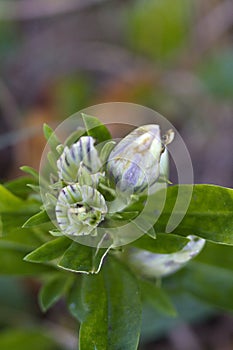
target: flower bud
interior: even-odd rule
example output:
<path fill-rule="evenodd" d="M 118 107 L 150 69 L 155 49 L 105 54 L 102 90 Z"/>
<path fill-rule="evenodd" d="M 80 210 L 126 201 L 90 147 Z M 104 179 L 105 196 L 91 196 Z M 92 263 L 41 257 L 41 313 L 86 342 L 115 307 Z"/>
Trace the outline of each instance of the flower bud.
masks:
<path fill-rule="evenodd" d="M 160 158 L 164 148 L 161 139 L 159 125 L 144 125 L 134 130 L 119 142 L 110 154 L 108 161 L 107 170 L 111 179 L 113 179 L 116 184 L 120 181 L 120 188 L 125 191 L 128 188 L 133 188 L 134 192 L 141 192 L 148 186 L 150 186 L 155 183 L 159 176 L 159 168 Z"/>
<path fill-rule="evenodd" d="M 93 174 L 97 173 L 101 167 L 101 162 L 99 158 L 98 153 L 94 145 L 94 139 L 89 136 L 83 136 L 75 143 L 69 148 L 66 146 L 63 152 L 57 161 L 57 164 L 59 179 L 62 180 L 68 184 L 77 183 L 80 171 L 80 167 L 84 167 L 88 173 Z"/>
<path fill-rule="evenodd" d="M 107 207 L 104 198 L 100 192 L 93 188 L 89 186 L 85 185 L 81 186 L 78 184 L 73 184 L 63 188 L 60 192 L 55 209 L 57 222 L 61 230 L 65 234 L 74 236 L 94 234 L 95 233 L 95 229 L 104 218 L 104 217 L 107 212 Z"/>
<path fill-rule="evenodd" d="M 188 237 L 190 240 L 183 249 L 177 252 L 169 254 L 157 254 L 144 250 L 133 248 L 129 253 L 129 261 L 131 265 L 143 275 L 150 278 L 160 277 L 165 276 L 171 274 L 175 272 L 181 268 L 188 262 L 200 253 L 205 244 L 205 239 L 199 238 L 193 235 L 189 235 Z"/>

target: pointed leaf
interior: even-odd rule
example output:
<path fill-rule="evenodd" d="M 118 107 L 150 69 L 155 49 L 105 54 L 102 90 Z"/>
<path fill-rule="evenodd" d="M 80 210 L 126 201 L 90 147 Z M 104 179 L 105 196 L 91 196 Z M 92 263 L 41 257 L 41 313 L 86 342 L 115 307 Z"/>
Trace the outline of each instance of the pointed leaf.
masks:
<path fill-rule="evenodd" d="M 24 260 L 38 263 L 50 261 L 55 259 L 61 256 L 71 243 L 71 240 L 65 237 L 59 237 L 44 244 L 24 257 Z"/>
<path fill-rule="evenodd" d="M 23 172 L 27 173 L 35 178 L 35 180 L 39 181 L 39 175 L 38 171 L 37 171 L 31 167 L 29 166 L 21 166 L 20 168 Z"/>
<path fill-rule="evenodd" d="M 24 261 L 23 259 L 25 255 L 28 250 L 25 250 L 25 248 L 19 248 L 15 246 L 7 245 L 5 242 L 4 246 L 2 241 L 0 244 L 0 275 L 35 275 L 43 273 L 50 273 L 56 271 L 54 267 L 41 264 L 39 265 L 34 264 Z"/>
<path fill-rule="evenodd" d="M 58 155 L 58 153 L 56 149 L 61 143 L 58 139 L 54 131 L 51 127 L 46 124 L 44 124 L 43 127 L 44 135 L 49 144 L 51 149 L 54 153 Z"/>
<path fill-rule="evenodd" d="M 112 138 L 110 133 L 105 125 L 100 122 L 96 117 L 90 116 L 83 113 L 82 112 L 82 117 L 87 131 L 87 135 L 91 136 L 98 141 L 98 143 L 105 141 L 106 141 Z"/>
<path fill-rule="evenodd" d="M 139 291 L 136 279 L 126 267 L 116 260 L 111 258 L 100 273 L 94 276 L 84 276 L 81 291 L 82 295 L 83 307 L 86 312 L 85 318 L 80 328 L 80 340 L 79 342 L 80 350 L 86 350 L 93 349 L 100 350 L 104 349 L 113 350 L 117 349 L 126 350 L 136 350 L 138 345 L 141 322 L 141 307 Z"/>
<path fill-rule="evenodd" d="M 210 185 L 194 185 L 191 202 L 189 208 L 183 214 L 182 210 L 178 212 L 172 212 L 175 203 L 177 195 L 178 188 L 182 187 L 183 200 L 185 201 L 187 193 L 188 197 L 190 193 L 190 185 L 181 185 L 168 187 L 165 207 L 161 215 L 155 225 L 156 232 L 166 232 L 166 227 L 168 220 L 172 214 L 174 218 L 178 215 L 182 214 L 185 216 L 177 227 L 171 233 L 186 236 L 194 234 L 213 242 L 228 244 L 233 246 L 233 189 L 230 189 L 218 186 Z"/>
<path fill-rule="evenodd" d="M 58 266 L 70 271 L 82 273 L 98 273 L 100 269 L 103 262 L 104 258 L 108 252 L 109 249 L 101 248 L 99 249 L 87 246 L 82 245 L 74 241 L 67 250 L 60 261 Z"/>
<path fill-rule="evenodd" d="M 50 222 L 50 219 L 46 211 L 44 210 L 36 214 L 31 217 L 23 224 L 23 228 L 26 228 L 39 225 Z"/>

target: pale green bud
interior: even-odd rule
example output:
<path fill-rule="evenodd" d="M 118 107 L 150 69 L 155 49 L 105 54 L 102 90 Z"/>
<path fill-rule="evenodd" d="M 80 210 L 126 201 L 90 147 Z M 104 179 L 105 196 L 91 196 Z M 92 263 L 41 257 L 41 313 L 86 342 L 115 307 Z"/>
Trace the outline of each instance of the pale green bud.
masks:
<path fill-rule="evenodd" d="M 99 171 L 102 165 L 98 155 L 98 153 L 94 145 L 94 139 L 89 136 L 83 136 L 75 143 L 68 149 L 67 145 L 61 155 L 57 161 L 57 166 L 59 178 L 68 184 L 76 183 L 79 182 L 79 176 L 81 173 L 83 174 L 82 168 L 85 168 L 85 171 L 89 174 L 94 174 L 96 175 Z M 94 183 L 99 176 L 93 176 L 93 181 Z"/>
<path fill-rule="evenodd" d="M 107 168 L 110 178 L 112 178 L 117 185 L 119 181 L 121 190 L 125 190 L 128 188 L 133 188 L 134 192 L 141 192 L 148 186 L 150 186 L 155 183 L 159 176 L 160 170 L 160 158 L 164 148 L 161 138 L 159 125 L 151 124 L 153 125 L 144 125 L 134 130 L 119 142 L 110 154 L 108 161 Z"/>
<path fill-rule="evenodd" d="M 175 272 L 181 268 L 192 259 L 197 255 L 198 255 L 203 248 L 205 244 L 205 240 L 192 235 L 188 236 L 190 240 L 185 247 L 181 250 L 177 252 L 169 254 L 157 254 L 144 250 L 133 248 L 129 253 L 129 262 L 135 269 L 140 271 L 142 275 L 150 278 L 166 276 Z"/>
<path fill-rule="evenodd" d="M 63 233 L 68 235 L 75 236 L 95 234 L 95 229 L 100 223 L 104 218 L 107 211 L 107 207 L 104 198 L 101 193 L 92 187 L 85 185 L 81 186 L 78 184 L 73 184 L 63 188 L 60 192 L 58 198 L 55 211 L 56 211 L 56 217 L 59 227 Z"/>

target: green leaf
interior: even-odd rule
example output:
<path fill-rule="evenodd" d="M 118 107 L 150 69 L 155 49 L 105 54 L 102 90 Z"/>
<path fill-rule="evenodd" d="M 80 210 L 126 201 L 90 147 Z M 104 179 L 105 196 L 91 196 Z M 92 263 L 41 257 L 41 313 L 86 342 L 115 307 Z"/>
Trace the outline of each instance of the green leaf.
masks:
<path fill-rule="evenodd" d="M 130 244 L 131 245 L 140 249 L 147 250 L 154 253 L 163 254 L 167 254 L 171 253 L 176 252 L 182 249 L 189 241 L 190 240 L 185 237 L 184 237 L 172 234 L 161 233 L 157 233 L 156 235 L 156 239 L 151 238 L 145 235 Z"/>
<path fill-rule="evenodd" d="M 46 223 L 50 222 L 50 219 L 46 211 L 44 210 L 36 214 L 31 217 L 23 224 L 23 228 L 26 228 L 40 225 Z"/>
<path fill-rule="evenodd" d="M 74 241 L 64 254 L 58 265 L 60 267 L 70 271 L 82 273 L 98 273 L 102 265 L 104 258 L 108 252 L 109 249 L 101 248 L 99 249 L 87 246 L 82 245 Z"/>
<path fill-rule="evenodd" d="M 61 143 L 57 137 L 55 133 L 51 127 L 46 124 L 43 125 L 43 129 L 44 135 L 45 137 L 48 142 L 52 152 L 54 152 L 57 156 L 58 154 L 57 149 L 56 149 Z"/>
<path fill-rule="evenodd" d="M 43 239 L 45 238 L 45 233 L 41 234 L 41 229 L 37 227 L 26 229 L 22 228 L 23 223 L 28 219 L 29 214 L 19 213 L 1 213 L 2 221 L 2 236 L 1 240 L 7 241 L 14 242 L 23 246 L 27 246 L 30 250 L 34 249 L 43 243 Z"/>
<path fill-rule="evenodd" d="M 156 286 L 155 284 L 145 280 L 142 280 L 140 284 L 141 284 L 142 298 L 157 310 L 162 313 L 171 316 L 176 316 L 176 311 L 169 297 L 165 291 L 161 288 Z"/>
<path fill-rule="evenodd" d="M 205 301 L 210 304 L 223 308 L 227 310 L 233 310 L 233 274 L 232 270 L 230 270 L 193 261 L 189 263 L 183 273 L 183 277 L 182 282 L 183 287 L 192 294 L 200 299 Z"/>
<path fill-rule="evenodd" d="M 83 275 L 77 275 L 75 276 L 76 280 L 73 285 L 67 299 L 68 307 L 70 312 L 80 323 L 83 322 L 86 316 L 86 311 L 82 301 L 82 279 Z"/>
<path fill-rule="evenodd" d="M 9 191 L 2 185 L 0 185 L 0 213 L 9 212 L 14 212 L 18 210 L 18 208 L 24 204 L 24 201 L 18 197 L 17 197 Z"/>
<path fill-rule="evenodd" d="M 87 131 L 87 135 L 91 136 L 98 141 L 98 143 L 111 139 L 112 137 L 106 126 L 99 121 L 96 117 L 90 116 L 83 113 L 82 112 L 82 117 Z"/>
<path fill-rule="evenodd" d="M 217 244 L 209 242 L 207 242 L 204 248 L 201 252 L 195 259 L 195 261 L 214 266 L 222 268 L 233 271 L 233 248 L 232 246 Z"/>
<path fill-rule="evenodd" d="M 5 242 L 0 242 L 0 274 L 5 275 L 35 275 L 43 273 L 50 273 L 56 270 L 51 266 L 33 264 L 25 261 L 23 259 L 28 250 L 10 245 Z"/>
<path fill-rule="evenodd" d="M 19 247 L 20 246 L 28 249 L 31 250 L 36 248 L 42 243 L 42 239 L 32 230 L 17 229 L 12 228 L 8 233 L 3 235 L 0 240 L 0 241 L 5 242 L 9 242 Z"/>
<path fill-rule="evenodd" d="M 174 219 L 177 215 L 184 214 L 184 218 L 172 233 L 185 236 L 193 234 L 211 241 L 226 244 L 233 245 L 233 189 L 230 189 L 218 186 L 210 185 L 194 185 L 192 197 L 190 205 L 187 211 L 183 213 L 182 210 L 178 212 L 172 212 L 177 197 L 178 187 L 182 187 L 183 200 L 186 201 L 186 195 L 189 196 L 191 185 L 181 185 L 168 187 L 165 207 L 161 215 L 155 225 L 156 232 L 166 232 L 166 225 L 172 213 Z"/>
<path fill-rule="evenodd" d="M 71 283 L 71 277 L 67 278 L 67 276 L 63 276 L 59 273 L 58 275 L 47 281 L 40 290 L 39 297 L 39 303 L 41 308 L 44 312 L 46 311 L 56 303 L 67 291 Z"/>
<path fill-rule="evenodd" d="M 33 214 L 38 211 L 41 204 L 36 200 L 32 199 L 24 200 L 16 196 L 7 189 L 2 185 L 0 185 L 0 213 L 8 213 L 8 214 L 12 213 L 12 218 L 14 218 L 14 216 L 17 212 L 17 214 L 22 213 Z"/>
<path fill-rule="evenodd" d="M 83 307 L 86 312 L 85 318 L 81 325 L 80 329 L 79 342 L 80 350 L 88 350 L 93 349 L 100 350 L 104 349 L 113 350 L 117 349 L 126 350 L 136 350 L 138 345 L 141 323 L 141 305 L 138 285 L 134 276 L 128 271 L 126 267 L 116 260 L 111 258 L 98 275 L 90 276 L 84 276 L 81 289 L 82 297 Z"/>
<path fill-rule="evenodd" d="M 58 345 L 50 336 L 46 334 L 44 329 L 38 329 L 29 327 L 31 328 L 25 329 L 10 329 L 4 330 L 0 332 L 0 348 L 6 350 L 42 350 L 40 349 L 47 350 L 62 350 Z"/>
<path fill-rule="evenodd" d="M 33 188 L 34 186 L 36 187 L 37 182 L 36 180 L 30 177 L 25 176 L 14 179 L 8 182 L 4 183 L 4 187 L 16 196 L 22 198 L 22 199 L 26 199 L 31 192 L 32 192 L 30 187 L 29 189 L 29 186 Z"/>
<path fill-rule="evenodd" d="M 50 261 L 55 259 L 61 256 L 71 243 L 71 240 L 66 237 L 60 237 L 55 239 L 54 239 L 44 244 L 24 257 L 24 260 L 27 261 L 38 263 Z"/>
<path fill-rule="evenodd" d="M 38 171 L 37 171 L 31 167 L 29 166 L 21 166 L 20 168 L 23 172 L 27 173 L 35 178 L 35 180 L 39 181 L 39 175 Z"/>

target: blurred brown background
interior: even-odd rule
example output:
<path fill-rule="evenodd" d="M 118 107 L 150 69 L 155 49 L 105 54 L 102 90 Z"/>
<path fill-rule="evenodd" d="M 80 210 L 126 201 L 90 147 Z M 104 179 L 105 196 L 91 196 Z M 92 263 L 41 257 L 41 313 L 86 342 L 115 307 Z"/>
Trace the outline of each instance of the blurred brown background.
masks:
<path fill-rule="evenodd" d="M 196 183 L 211 183 L 231 187 L 233 183 L 233 49 L 233 2 L 229 0 L 56 0 L 0 0 L 0 177 L 2 181 L 21 175 L 17 167 L 27 164 L 38 168 L 41 154 L 45 143 L 42 134 L 42 122 L 55 126 L 76 111 L 97 103 L 113 101 L 129 101 L 153 108 L 170 120 L 179 131 L 186 143 L 192 158 Z M 191 330 L 188 325 L 182 328 L 181 337 L 189 336 L 189 346 L 183 348 L 174 332 L 169 335 L 170 339 L 141 349 L 233 349 L 232 320 L 229 316 L 222 316 L 216 319 L 214 331 L 219 334 L 219 339 L 225 338 L 225 343 L 206 339 L 201 326 Z M 203 324 L 208 334 L 208 324 Z"/>

